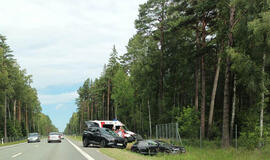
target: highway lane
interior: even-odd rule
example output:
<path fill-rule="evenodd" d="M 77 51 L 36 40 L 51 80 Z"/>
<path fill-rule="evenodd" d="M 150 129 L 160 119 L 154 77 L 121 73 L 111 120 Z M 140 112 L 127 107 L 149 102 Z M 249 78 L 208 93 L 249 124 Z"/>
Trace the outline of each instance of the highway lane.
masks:
<path fill-rule="evenodd" d="M 46 139 L 42 139 L 40 143 L 24 143 L 22 144 L 5 147 L 0 147 L 0 160 L 113 160 L 113 159 L 99 152 L 98 148 L 92 147 L 90 147 L 84 148 L 80 142 L 65 138 L 62 142 L 63 143 L 47 143 Z"/>

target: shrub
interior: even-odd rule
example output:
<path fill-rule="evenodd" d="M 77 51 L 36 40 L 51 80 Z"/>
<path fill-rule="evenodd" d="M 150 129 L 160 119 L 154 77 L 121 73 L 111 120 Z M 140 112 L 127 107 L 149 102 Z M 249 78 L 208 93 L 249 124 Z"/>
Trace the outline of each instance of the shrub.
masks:
<path fill-rule="evenodd" d="M 199 134 L 200 122 L 199 116 L 199 112 L 196 112 L 194 107 L 185 107 L 182 112 L 181 112 L 179 117 L 177 117 L 177 120 L 179 124 L 179 129 L 181 136 L 185 137 L 186 138 L 198 138 Z"/>

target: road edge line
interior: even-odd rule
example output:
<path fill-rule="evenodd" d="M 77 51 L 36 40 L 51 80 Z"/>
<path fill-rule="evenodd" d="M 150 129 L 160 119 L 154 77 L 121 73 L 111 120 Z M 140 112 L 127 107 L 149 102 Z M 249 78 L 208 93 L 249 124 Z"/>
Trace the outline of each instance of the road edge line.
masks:
<path fill-rule="evenodd" d="M 93 158 L 88 154 L 81 149 L 67 138 L 66 139 L 73 147 L 77 149 L 77 151 L 78 151 L 88 160 L 96 160 Z"/>

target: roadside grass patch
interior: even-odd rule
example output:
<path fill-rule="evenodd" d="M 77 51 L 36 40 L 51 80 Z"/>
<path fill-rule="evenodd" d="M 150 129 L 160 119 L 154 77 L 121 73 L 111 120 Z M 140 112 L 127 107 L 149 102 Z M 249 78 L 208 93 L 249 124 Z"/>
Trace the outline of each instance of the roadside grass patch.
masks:
<path fill-rule="evenodd" d="M 2 146 L 5 146 L 17 144 L 26 142 L 26 140 L 19 140 L 21 141 L 10 142 L 2 144 L 0 144 L 0 148 Z"/>
<path fill-rule="evenodd" d="M 67 137 L 77 141 L 82 141 L 82 136 L 67 136 Z"/>
<path fill-rule="evenodd" d="M 258 150 L 250 151 L 242 149 L 236 150 L 233 148 L 225 149 L 209 148 L 201 149 L 196 147 L 186 146 L 187 153 L 183 154 L 167 154 L 159 153 L 155 156 L 143 155 L 129 151 L 129 144 L 127 148 L 127 149 L 105 148 L 101 148 L 100 151 L 105 154 L 117 160 L 135 159 L 138 160 L 269 160 L 270 154 L 270 146 L 268 146 L 261 150 Z"/>
<path fill-rule="evenodd" d="M 270 158 L 270 145 L 265 146 L 262 150 L 256 149 L 252 151 L 244 149 L 241 148 L 237 150 L 233 148 L 223 149 L 216 147 L 219 145 L 213 145 L 206 143 L 204 144 L 204 148 L 201 149 L 197 147 L 191 146 L 185 146 L 185 148 L 187 152 L 183 154 L 167 154 L 159 153 L 156 155 L 152 156 L 135 153 L 130 151 L 131 147 L 134 143 L 135 142 L 131 143 L 128 143 L 126 149 L 108 148 L 100 148 L 99 150 L 103 153 L 115 159 L 116 160 L 125 160 L 129 159 L 140 160 L 269 160 Z M 67 136 L 70 138 L 75 140 L 80 141 L 82 140 L 82 136 Z"/>

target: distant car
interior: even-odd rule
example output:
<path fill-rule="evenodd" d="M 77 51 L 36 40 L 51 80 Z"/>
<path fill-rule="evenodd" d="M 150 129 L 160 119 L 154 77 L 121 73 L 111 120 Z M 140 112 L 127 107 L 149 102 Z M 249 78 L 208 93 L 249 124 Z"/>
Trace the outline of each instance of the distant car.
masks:
<path fill-rule="evenodd" d="M 132 145 L 131 150 L 131 151 L 139 153 L 146 155 L 153 155 L 157 154 L 158 150 L 158 143 L 154 142 L 156 141 L 150 140 L 141 140 L 143 141 L 138 141 Z"/>
<path fill-rule="evenodd" d="M 172 153 L 185 153 L 186 151 L 184 147 L 176 146 L 165 142 L 160 140 L 154 140 L 158 145 L 158 150 L 159 152 Z"/>
<path fill-rule="evenodd" d="M 124 138 L 120 137 L 114 132 L 111 130 L 107 128 L 92 127 L 85 129 L 82 138 L 84 148 L 85 147 L 86 147 L 90 144 L 100 145 L 102 147 L 110 146 L 111 147 L 122 148 L 126 148 L 126 144 L 127 145 Z"/>
<path fill-rule="evenodd" d="M 64 135 L 65 134 L 61 133 L 60 134 L 61 139 L 64 139 Z"/>
<path fill-rule="evenodd" d="M 60 133 L 56 132 L 50 132 L 48 136 L 48 143 L 54 142 L 58 142 L 61 143 L 61 138 Z"/>
<path fill-rule="evenodd" d="M 34 142 L 40 142 L 40 137 L 38 133 L 30 133 L 27 139 L 28 144 L 29 143 Z"/>

